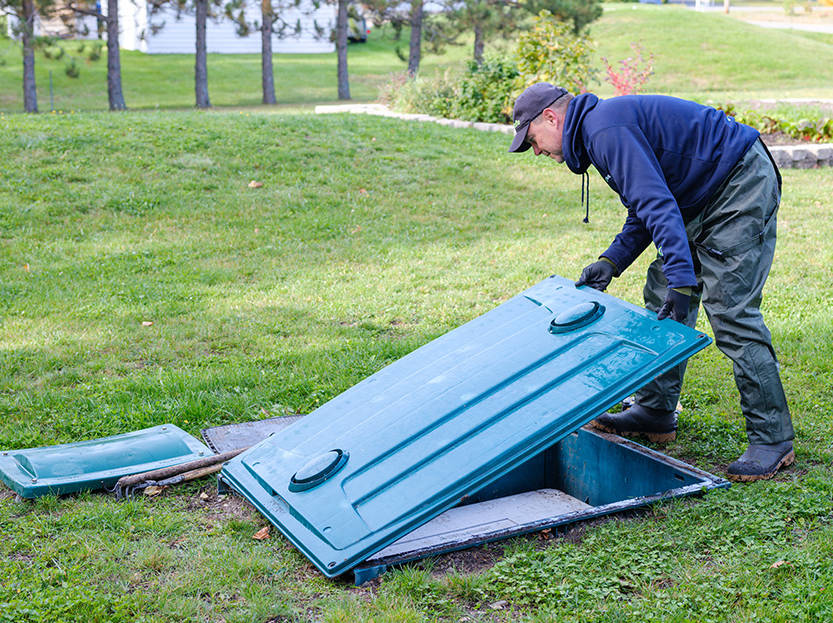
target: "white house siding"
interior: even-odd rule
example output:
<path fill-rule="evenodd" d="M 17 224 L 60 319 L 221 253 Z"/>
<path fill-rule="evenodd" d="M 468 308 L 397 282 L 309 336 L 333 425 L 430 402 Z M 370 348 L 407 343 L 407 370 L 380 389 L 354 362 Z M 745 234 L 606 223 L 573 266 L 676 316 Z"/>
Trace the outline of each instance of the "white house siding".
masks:
<path fill-rule="evenodd" d="M 85 39 L 92 40 L 100 38 L 97 30 L 98 26 L 98 22 L 96 18 L 92 16 L 76 16 L 76 27 L 78 28 L 78 32 L 73 35 L 73 38 L 78 39 Z M 101 38 L 106 40 L 106 35 L 102 34 Z M 86 34 L 83 33 L 86 27 Z"/>
<path fill-rule="evenodd" d="M 19 39 L 19 34 L 15 33 L 21 21 L 14 15 L 7 15 L 7 37 Z M 51 34 L 45 29 L 44 24 L 39 15 L 36 14 L 33 29 L 34 36 L 47 36 Z"/>
<path fill-rule="evenodd" d="M 152 54 L 163 54 L 174 53 L 193 54 L 195 50 L 195 17 L 184 13 L 177 20 L 176 11 L 168 9 L 149 17 L 149 8 L 144 0 L 137 0 L 136 4 L 128 1 L 120 1 L 120 45 L 123 49 L 140 51 Z M 299 37 L 292 36 L 284 38 L 273 37 L 273 52 L 278 53 L 316 53 L 333 52 L 334 46 L 328 36 L 335 23 L 335 6 L 323 4 L 311 14 L 295 9 L 282 13 L 283 18 L 292 25 L 300 19 L 303 31 Z M 260 33 L 256 31 L 245 37 L 240 37 L 236 34 L 235 25 L 226 19 L 215 21 L 209 18 L 206 28 L 207 52 L 212 53 L 259 53 L 261 48 Z M 259 19 L 259 3 L 253 3 L 248 13 L 250 19 Z M 314 22 L 324 29 L 325 36 L 319 40 L 315 36 Z M 164 23 L 164 27 L 154 34 L 150 32 L 149 23 L 158 25 Z"/>
<path fill-rule="evenodd" d="M 121 49 L 134 50 L 146 52 L 148 43 L 144 35 L 147 30 L 149 8 L 146 2 L 142 0 L 137 2 L 120 0 L 119 5 L 119 44 Z M 105 6 L 103 10 L 106 14 L 106 0 L 101 3 Z"/>
<path fill-rule="evenodd" d="M 169 10 L 149 17 L 149 8 L 145 0 L 120 0 L 119 5 L 120 35 L 118 40 L 122 49 L 140 51 L 153 54 L 176 53 L 193 54 L 195 50 L 195 19 L 193 15 L 183 14 L 178 21 L 175 11 Z M 335 48 L 329 37 L 335 23 L 335 6 L 323 3 L 318 9 L 310 13 L 306 10 L 292 9 L 283 12 L 283 19 L 294 26 L 297 21 L 301 21 L 302 31 L 301 36 L 273 37 L 273 53 L 331 53 Z M 224 19 L 218 22 L 209 19 L 207 25 L 207 47 L 209 53 L 260 53 L 260 32 L 253 32 L 247 37 L 237 37 L 234 24 Z M 88 24 L 89 32 L 86 36 L 75 35 L 75 38 L 97 39 L 96 20 L 92 17 L 78 17 L 78 21 Z M 166 23 L 155 35 L 149 31 L 148 24 L 151 19 L 154 24 Z M 35 26 L 35 34 L 39 36 L 47 33 L 38 16 Z M 7 33 L 12 36 L 16 18 L 10 15 L 7 21 Z M 251 19 L 259 18 L 259 3 L 254 3 L 249 13 Z M 321 39 L 315 37 L 315 22 L 320 26 L 325 34 Z M 102 0 L 101 12 L 107 14 L 107 0 Z"/>
<path fill-rule="evenodd" d="M 76 32 L 71 32 L 59 18 L 44 20 L 40 15 L 36 15 L 34 29 L 35 36 L 56 36 L 62 38 L 69 38 L 81 40 L 91 40 L 100 38 L 97 31 L 98 25 L 97 17 L 79 14 L 74 17 Z M 19 21 L 15 16 L 7 16 L 7 33 L 9 37 L 15 36 L 14 30 Z M 106 0 L 104 0 L 104 5 L 101 9 L 103 14 L 107 14 Z M 129 0 L 121 5 L 136 8 Z M 102 39 L 106 39 L 106 34 L 102 34 Z"/>

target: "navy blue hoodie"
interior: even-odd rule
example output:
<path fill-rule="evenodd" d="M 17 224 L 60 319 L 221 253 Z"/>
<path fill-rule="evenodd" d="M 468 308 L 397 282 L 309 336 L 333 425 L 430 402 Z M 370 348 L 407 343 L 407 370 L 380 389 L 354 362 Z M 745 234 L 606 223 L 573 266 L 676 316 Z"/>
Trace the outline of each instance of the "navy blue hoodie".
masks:
<path fill-rule="evenodd" d="M 577 96 L 570 103 L 565 116 L 562 147 L 565 162 L 573 173 L 582 174 L 592 163 L 629 211 L 623 229 L 603 255 L 615 263 L 621 273 L 654 241 L 664 260 L 663 268 L 669 287 L 696 286 L 696 279 L 684 225 L 704 207 L 760 134 L 752 128 L 736 122 L 721 111 L 692 102 L 666 96 L 646 95 L 622 96 L 604 100 L 590 93 Z"/>

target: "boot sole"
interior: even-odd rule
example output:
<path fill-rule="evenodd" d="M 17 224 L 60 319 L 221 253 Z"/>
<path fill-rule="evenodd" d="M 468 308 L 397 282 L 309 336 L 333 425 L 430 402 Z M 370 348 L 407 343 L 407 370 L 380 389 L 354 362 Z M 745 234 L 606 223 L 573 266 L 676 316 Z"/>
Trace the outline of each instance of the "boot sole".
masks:
<path fill-rule="evenodd" d="M 676 431 L 666 432 L 665 433 L 641 431 L 619 431 L 612 427 L 606 426 L 594 420 L 590 424 L 597 429 L 609 433 L 627 437 L 637 437 L 645 438 L 654 443 L 666 443 L 675 441 L 676 437 Z"/>
<path fill-rule="evenodd" d="M 728 479 L 735 482 L 750 482 L 767 479 L 771 479 L 777 473 L 780 468 L 792 465 L 795 461 L 795 457 L 794 450 L 791 450 L 779 461 L 772 471 L 765 474 L 753 475 L 747 475 L 727 473 Z"/>

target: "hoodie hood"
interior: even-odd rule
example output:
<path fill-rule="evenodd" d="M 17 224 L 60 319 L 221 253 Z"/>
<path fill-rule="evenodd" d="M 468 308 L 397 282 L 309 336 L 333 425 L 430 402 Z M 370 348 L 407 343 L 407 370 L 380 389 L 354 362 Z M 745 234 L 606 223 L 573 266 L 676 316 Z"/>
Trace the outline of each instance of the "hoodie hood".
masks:
<path fill-rule="evenodd" d="M 591 162 L 582 138 L 582 125 L 587 114 L 594 109 L 600 100 L 595 94 L 585 93 L 574 98 L 570 103 L 566 112 L 562 137 L 562 151 L 565 163 L 573 173 L 582 174 L 586 172 Z"/>

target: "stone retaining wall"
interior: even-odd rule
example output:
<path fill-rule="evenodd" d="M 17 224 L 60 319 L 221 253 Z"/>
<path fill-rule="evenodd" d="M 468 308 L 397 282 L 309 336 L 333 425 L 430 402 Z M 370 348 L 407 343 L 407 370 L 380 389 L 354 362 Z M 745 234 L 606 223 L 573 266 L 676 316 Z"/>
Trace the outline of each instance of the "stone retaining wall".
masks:
<path fill-rule="evenodd" d="M 774 159 L 780 168 L 796 168 L 803 169 L 833 166 L 833 144 L 813 143 L 809 143 L 801 145 L 777 146 L 769 147 Z"/>
<path fill-rule="evenodd" d="M 514 130 L 511 125 L 465 121 L 441 118 L 423 114 L 412 114 L 395 112 L 380 104 L 347 104 L 345 105 L 324 105 L 315 107 L 315 114 L 344 113 L 350 113 L 369 114 L 423 122 L 432 122 L 448 126 L 460 128 L 471 128 L 483 131 L 494 131 L 514 136 Z M 793 168 L 804 169 L 833 166 L 833 143 L 807 143 L 802 145 L 772 146 L 768 147 L 780 169 Z"/>

